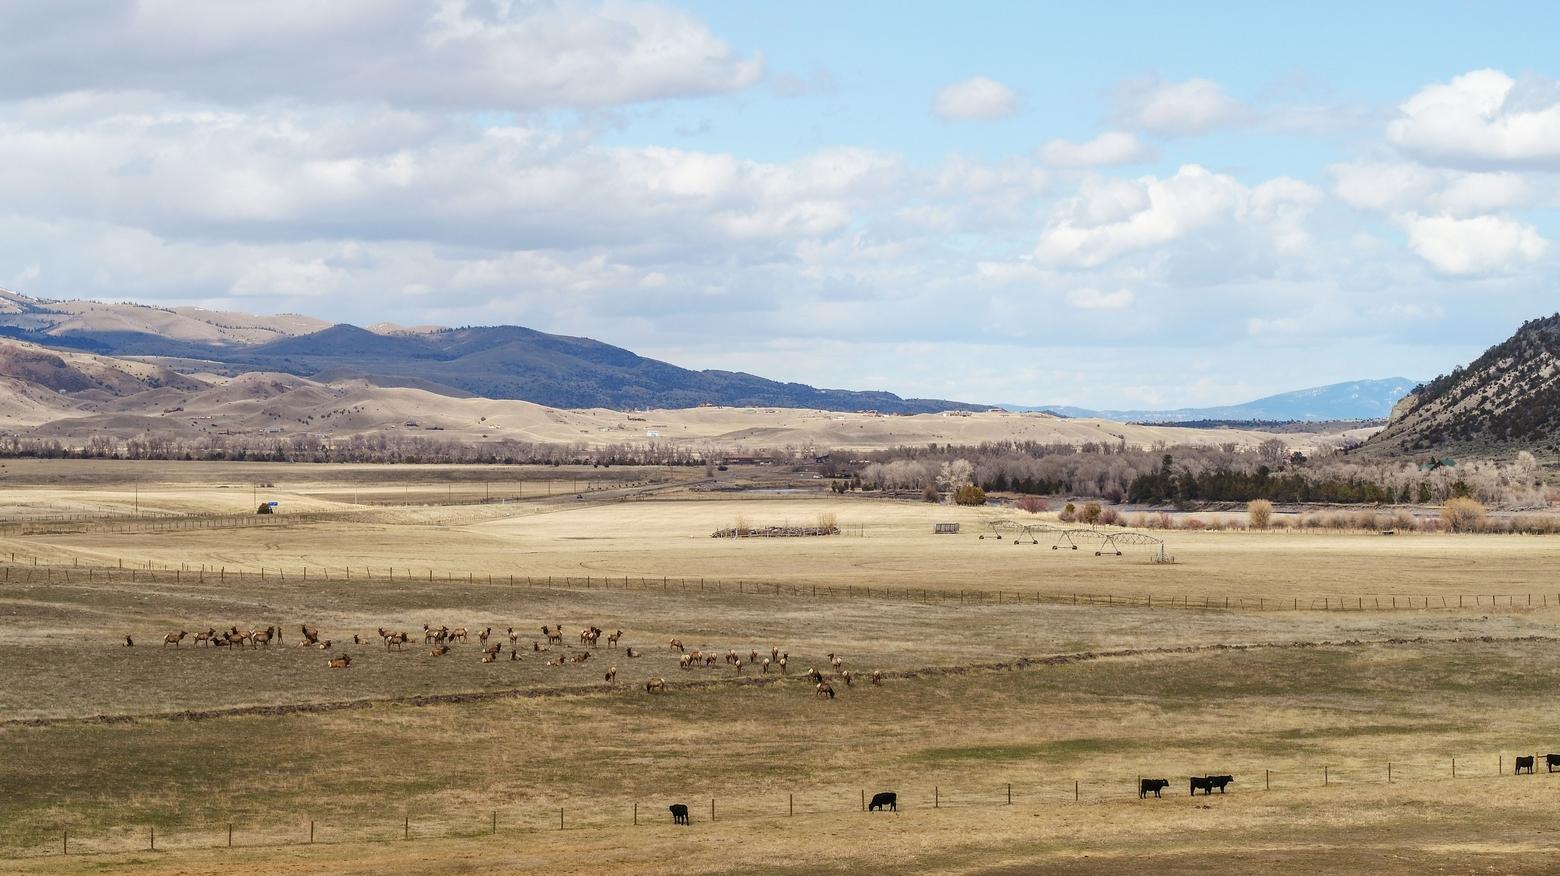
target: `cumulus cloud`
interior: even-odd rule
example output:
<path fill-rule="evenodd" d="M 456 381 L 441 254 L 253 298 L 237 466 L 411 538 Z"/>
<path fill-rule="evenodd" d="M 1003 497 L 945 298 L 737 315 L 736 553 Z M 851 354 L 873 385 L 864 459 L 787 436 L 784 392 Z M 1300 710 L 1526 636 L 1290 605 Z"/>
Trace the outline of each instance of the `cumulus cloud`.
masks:
<path fill-rule="evenodd" d="M 1499 70 L 1481 69 L 1458 76 L 1447 82 L 1425 87 L 1400 105 L 1400 116 L 1387 125 L 1387 138 L 1401 149 L 1431 163 L 1470 167 L 1506 166 L 1560 168 L 1560 85 L 1536 78 L 1520 82 Z"/>
<path fill-rule="evenodd" d="M 620 0 L 560 0 L 544 3 L 490 3 L 471 0 L 271 0 L 261 3 L 208 3 L 197 0 L 12 0 L 0 6 L 0 33 L 7 34 L 7 51 L 0 54 L 0 96 L 31 97 L 82 91 L 154 91 L 234 104 L 270 99 L 385 102 L 401 106 L 521 110 L 552 107 L 599 107 L 737 91 L 755 85 L 764 74 L 762 56 L 741 57 L 691 13 L 661 5 Z"/>
<path fill-rule="evenodd" d="M 1123 127 L 1165 136 L 1187 136 L 1205 133 L 1233 122 L 1245 115 L 1244 106 L 1226 95 L 1219 84 L 1205 79 L 1195 78 L 1184 82 L 1174 83 L 1152 80 L 1131 81 L 1119 86 L 1116 96 L 1116 119 Z"/>
<path fill-rule="evenodd" d="M 1154 151 L 1148 147 L 1134 134 L 1127 132 L 1105 132 L 1091 140 L 1079 143 L 1063 139 L 1054 139 L 1042 145 L 1038 154 L 1042 161 L 1053 166 L 1071 168 L 1134 164 L 1151 160 L 1154 156 Z"/>
<path fill-rule="evenodd" d="M 1549 244 L 1532 226 L 1501 216 L 1481 216 L 1465 219 L 1448 216 L 1424 216 L 1408 213 L 1396 217 L 1414 251 L 1440 273 L 1459 276 L 1508 273 L 1540 258 Z"/>
<path fill-rule="evenodd" d="M 1231 176 L 1213 173 L 1197 165 L 1185 165 L 1169 178 L 1144 177 L 1131 181 L 1106 179 L 1085 182 L 1076 197 L 1060 206 L 1043 232 L 1035 253 L 1040 262 L 1057 266 L 1096 267 L 1120 256 L 1157 247 L 1218 228 L 1233 226 L 1259 231 L 1272 244 L 1294 248 L 1306 239 L 1300 222 L 1321 194 L 1306 183 L 1281 177 L 1250 189 Z"/>
<path fill-rule="evenodd" d="M 977 76 L 942 87 L 937 93 L 932 111 L 939 117 L 951 120 L 963 120 L 974 119 L 987 120 L 1004 118 L 1012 115 L 1017 110 L 1018 96 L 1014 90 L 1001 82 L 982 76 Z"/>
<path fill-rule="evenodd" d="M 1484 214 L 1532 203 L 1539 195 L 1532 181 L 1514 172 L 1466 172 L 1402 162 L 1352 162 L 1332 165 L 1329 170 L 1334 180 L 1333 190 L 1340 200 L 1357 209 L 1384 212 L 1397 212 L 1426 209 L 1461 217 Z"/>
<path fill-rule="evenodd" d="M 1131 306 L 1135 300 L 1135 295 L 1131 291 L 1123 290 L 1104 292 L 1087 288 L 1080 288 L 1069 291 L 1067 298 L 1069 304 L 1075 308 L 1087 310 L 1123 310 Z"/>

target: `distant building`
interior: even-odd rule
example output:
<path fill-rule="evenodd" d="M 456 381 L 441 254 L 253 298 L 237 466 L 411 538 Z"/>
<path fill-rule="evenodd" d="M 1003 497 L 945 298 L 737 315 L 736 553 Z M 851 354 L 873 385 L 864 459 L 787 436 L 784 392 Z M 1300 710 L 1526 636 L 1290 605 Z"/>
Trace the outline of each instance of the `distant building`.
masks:
<path fill-rule="evenodd" d="M 958 534 L 960 530 L 960 524 L 956 522 L 951 523 L 934 523 L 934 534 Z"/>

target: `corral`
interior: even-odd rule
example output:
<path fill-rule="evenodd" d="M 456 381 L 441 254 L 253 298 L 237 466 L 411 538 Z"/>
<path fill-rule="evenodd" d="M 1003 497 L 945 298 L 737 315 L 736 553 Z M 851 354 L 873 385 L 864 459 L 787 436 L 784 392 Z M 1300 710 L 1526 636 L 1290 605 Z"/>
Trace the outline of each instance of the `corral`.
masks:
<path fill-rule="evenodd" d="M 853 871 L 892 851 L 918 872 L 1114 872 L 1129 864 L 1169 872 L 1200 870 L 1215 852 L 1224 866 L 1287 872 L 1419 872 L 1430 859 L 1459 869 L 1536 870 L 1554 849 L 1547 835 L 1554 778 L 1512 774 L 1513 758 L 1560 750 L 1546 693 L 1560 681 L 1556 540 L 1542 537 L 1175 532 L 1176 565 L 1150 564 L 1151 546 L 1127 546 L 1120 557 L 979 540 L 999 512 L 809 494 L 706 498 L 679 490 L 679 472 L 625 472 L 592 491 L 529 492 L 549 471 L 227 466 L 197 480 L 177 465 L 10 463 L 8 501 L 40 512 L 4 530 L 0 690 L 0 779 L 8 789 L 0 872 L 74 872 L 84 865 L 131 872 L 215 872 L 265 861 L 265 872 L 418 872 L 459 859 L 480 870 L 666 873 Z M 708 533 L 740 515 L 787 525 L 833 514 L 860 538 L 712 540 Z M 279 627 L 282 641 L 258 647 L 161 646 L 167 632 Z M 199 516 L 148 522 L 147 514 L 252 513 L 250 482 L 265 480 L 275 519 L 242 527 Z M 416 478 L 446 504 L 371 507 L 347 497 L 353 487 L 387 501 Z M 1186 776 L 1236 775 L 1225 796 L 1187 798 Z M 682 670 L 671 641 L 743 662 Z M 423 624 L 469 630 L 442 658 L 422 643 Z M 482 663 L 478 632 L 489 627 L 507 652 L 516 630 L 519 659 Z M 484 503 L 471 485 L 525 482 L 527 498 Z M 864 815 L 864 794 L 896 790 L 899 813 Z M 577 645 L 581 629 L 625 630 L 618 647 Z M 1140 777 L 1171 777 L 1165 800 L 1138 800 Z M 690 803 L 693 825 L 669 834 L 669 802 Z M 750 655 L 786 652 L 789 671 L 764 673 Z M 380 627 L 414 634 L 399 653 L 372 636 Z M 333 648 L 301 647 L 300 624 L 316 627 Z M 817 699 L 808 669 L 831 679 L 837 699 Z M 962 535 L 932 538 L 933 522 L 962 522 Z M 549 658 L 588 651 L 591 659 L 548 666 Z M 643 691 L 650 677 L 666 678 L 664 695 Z M 563 642 L 548 644 L 541 626 L 563 629 Z M 849 850 L 818 838 L 849 834 Z M 829 654 L 856 676 L 845 685 Z"/>

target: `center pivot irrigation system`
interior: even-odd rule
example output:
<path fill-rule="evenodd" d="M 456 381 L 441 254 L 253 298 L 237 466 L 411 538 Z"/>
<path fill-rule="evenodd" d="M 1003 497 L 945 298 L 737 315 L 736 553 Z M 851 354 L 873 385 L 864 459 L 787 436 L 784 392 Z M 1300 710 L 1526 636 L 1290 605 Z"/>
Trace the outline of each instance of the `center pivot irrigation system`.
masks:
<path fill-rule="evenodd" d="M 1011 538 L 1014 545 L 1026 542 L 1038 545 L 1042 534 L 1053 540 L 1052 550 L 1060 550 L 1064 545 L 1073 550 L 1078 550 L 1080 542 L 1091 544 L 1096 548 L 1094 552 L 1096 556 L 1112 555 L 1123 556 L 1122 546 L 1145 546 L 1157 549 L 1157 556 L 1164 556 L 1165 546 L 1163 539 L 1140 532 L 1061 527 L 1045 523 L 1023 523 L 1006 519 L 988 521 L 989 536 L 1000 542 Z M 983 541 L 989 537 L 984 533 L 979 536 Z"/>

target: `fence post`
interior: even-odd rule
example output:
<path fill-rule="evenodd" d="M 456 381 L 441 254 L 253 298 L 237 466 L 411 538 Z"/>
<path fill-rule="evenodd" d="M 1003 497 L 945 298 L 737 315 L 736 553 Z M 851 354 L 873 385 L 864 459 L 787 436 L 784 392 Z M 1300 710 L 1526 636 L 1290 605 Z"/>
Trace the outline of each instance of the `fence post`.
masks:
<path fill-rule="evenodd" d="M 1452 759 L 1452 776 L 1455 780 L 1456 776 L 1456 759 L 1454 756 Z"/>
<path fill-rule="evenodd" d="M 315 829 L 315 822 L 312 820 L 310 820 L 309 825 L 309 842 L 311 845 L 314 841 Z"/>
<path fill-rule="evenodd" d="M 564 830 L 564 808 L 560 807 L 560 830 Z"/>
<path fill-rule="evenodd" d="M 233 831 L 232 824 L 228 822 L 227 829 L 227 844 L 228 848 L 232 848 L 232 835 Z"/>
<path fill-rule="evenodd" d="M 403 828 L 403 839 L 409 840 L 409 816 L 406 816 L 404 821 Z"/>
<path fill-rule="evenodd" d="M 1329 783 L 1328 767 L 1324 765 L 1324 787 L 1328 785 Z"/>
<path fill-rule="evenodd" d="M 1266 769 L 1264 771 L 1264 790 L 1270 790 L 1270 770 Z"/>
<path fill-rule="evenodd" d="M 155 826 L 149 828 L 150 844 L 150 850 L 155 852 Z"/>
<path fill-rule="evenodd" d="M 788 817 L 794 816 L 794 793 L 790 793 L 788 796 Z"/>
<path fill-rule="evenodd" d="M 492 815 L 491 834 L 496 835 L 496 810 L 492 811 Z"/>
<path fill-rule="evenodd" d="M 1079 798 L 1079 782 L 1075 779 L 1075 802 L 1078 802 Z"/>
<path fill-rule="evenodd" d="M 637 802 L 633 804 L 633 824 L 637 827 Z"/>
<path fill-rule="evenodd" d="M 863 788 L 861 791 L 861 807 L 862 811 L 866 811 L 865 793 Z"/>
<path fill-rule="evenodd" d="M 1012 800 L 1011 783 L 1007 783 L 1007 805 L 1012 805 Z"/>
<path fill-rule="evenodd" d="M 711 821 L 714 822 L 716 818 L 715 798 L 712 798 L 710 807 L 711 815 Z"/>
<path fill-rule="evenodd" d="M 62 829 L 62 855 L 68 855 L 68 829 Z"/>
<path fill-rule="evenodd" d="M 1392 765 L 1390 761 L 1387 764 L 1387 780 L 1390 785 L 1393 781 L 1392 776 Z"/>
<path fill-rule="evenodd" d="M 940 808 L 940 788 L 934 785 L 934 809 Z"/>

